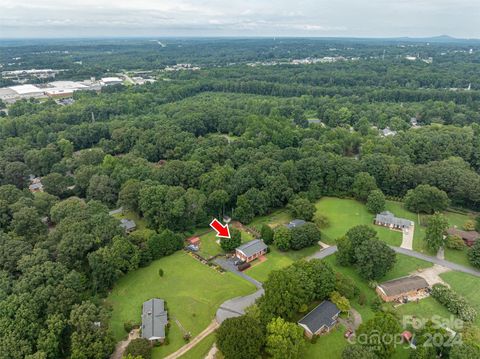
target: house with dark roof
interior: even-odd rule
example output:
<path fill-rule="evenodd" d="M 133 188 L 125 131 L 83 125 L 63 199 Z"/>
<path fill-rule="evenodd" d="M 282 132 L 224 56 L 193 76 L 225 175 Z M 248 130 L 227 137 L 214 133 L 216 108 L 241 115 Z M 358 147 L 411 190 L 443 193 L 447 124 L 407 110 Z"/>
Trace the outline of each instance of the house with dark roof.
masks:
<path fill-rule="evenodd" d="M 124 229 L 127 234 L 132 232 L 136 229 L 136 225 L 135 221 L 128 219 L 121 219 L 120 222 L 120 226 Z"/>
<path fill-rule="evenodd" d="M 392 213 L 388 211 L 384 211 L 379 214 L 377 214 L 374 220 L 374 224 L 391 228 L 392 229 L 396 229 L 400 230 L 407 229 L 413 225 L 413 222 L 407 219 L 395 217 Z"/>
<path fill-rule="evenodd" d="M 456 228 L 450 228 L 446 231 L 448 235 L 453 236 L 457 236 L 461 238 L 465 243 L 466 245 L 470 247 L 471 246 L 480 238 L 480 234 L 476 231 L 466 231 L 460 230 Z"/>
<path fill-rule="evenodd" d="M 141 331 L 142 337 L 151 341 L 163 341 L 165 338 L 165 328 L 168 322 L 168 314 L 165 310 L 165 303 L 163 299 L 153 298 L 143 303 L 142 312 L 142 324 Z"/>
<path fill-rule="evenodd" d="M 376 288 L 377 294 L 386 302 L 407 300 L 410 298 L 417 298 L 427 296 L 429 293 L 430 288 L 428 282 L 423 278 L 419 276 L 408 276 L 392 280 L 379 284 Z"/>
<path fill-rule="evenodd" d="M 300 227 L 306 224 L 306 221 L 299 219 L 295 219 L 293 220 L 287 224 L 286 225 L 287 228 L 292 229 L 296 227 Z"/>
<path fill-rule="evenodd" d="M 324 333 L 328 333 L 337 324 L 340 311 L 336 305 L 330 301 L 326 300 L 317 306 L 299 321 L 298 324 L 304 329 L 306 337 L 311 338 L 315 335 L 320 335 Z"/>
<path fill-rule="evenodd" d="M 260 239 L 254 239 L 254 240 L 247 242 L 236 248 L 235 252 L 235 256 L 240 259 L 248 263 L 259 257 L 266 254 L 268 248 L 266 244 Z"/>

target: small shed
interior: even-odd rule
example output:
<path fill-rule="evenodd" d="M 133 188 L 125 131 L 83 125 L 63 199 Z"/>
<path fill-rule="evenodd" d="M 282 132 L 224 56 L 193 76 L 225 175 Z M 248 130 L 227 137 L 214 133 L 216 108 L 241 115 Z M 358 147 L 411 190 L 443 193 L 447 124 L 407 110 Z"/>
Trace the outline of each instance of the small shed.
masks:
<path fill-rule="evenodd" d="M 268 246 L 260 239 L 254 239 L 254 240 L 247 242 L 236 248 L 235 255 L 238 258 L 248 263 L 252 261 L 257 258 L 261 257 L 262 255 L 266 254 Z"/>
<path fill-rule="evenodd" d="M 196 236 L 192 237 L 191 237 L 187 239 L 187 243 L 194 246 L 199 247 L 199 246 L 201 242 L 201 241 L 200 237 Z"/>
<path fill-rule="evenodd" d="M 120 222 L 121 222 L 120 225 L 124 229 L 127 234 L 132 232 L 136 229 L 136 225 L 135 221 L 128 219 L 121 219 Z"/>
<path fill-rule="evenodd" d="M 301 219 L 295 219 L 293 220 L 287 224 L 286 225 L 287 228 L 292 229 L 298 227 L 300 227 L 306 224 L 306 221 Z"/>
<path fill-rule="evenodd" d="M 425 279 L 419 276 L 408 276 L 388 281 L 380 284 L 376 287 L 376 291 L 379 296 L 386 302 L 396 301 L 400 301 L 406 298 L 427 295 L 429 291 L 429 285 Z"/>
<path fill-rule="evenodd" d="M 304 329 L 306 337 L 311 338 L 315 335 L 320 335 L 324 333 L 328 333 L 337 324 L 340 311 L 336 305 L 330 301 L 326 300 L 317 306 L 299 321 L 298 324 Z"/>

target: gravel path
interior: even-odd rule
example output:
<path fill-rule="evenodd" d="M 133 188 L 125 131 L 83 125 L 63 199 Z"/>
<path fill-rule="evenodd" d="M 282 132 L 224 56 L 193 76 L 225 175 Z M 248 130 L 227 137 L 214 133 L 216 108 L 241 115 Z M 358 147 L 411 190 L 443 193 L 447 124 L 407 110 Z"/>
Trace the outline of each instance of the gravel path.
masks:
<path fill-rule="evenodd" d="M 114 353 L 111 355 L 110 359 L 122 359 L 123 355 L 124 352 L 130 342 L 134 339 L 136 339 L 140 337 L 140 329 L 133 329 L 129 334 L 129 335 L 127 339 L 117 343 Z"/>

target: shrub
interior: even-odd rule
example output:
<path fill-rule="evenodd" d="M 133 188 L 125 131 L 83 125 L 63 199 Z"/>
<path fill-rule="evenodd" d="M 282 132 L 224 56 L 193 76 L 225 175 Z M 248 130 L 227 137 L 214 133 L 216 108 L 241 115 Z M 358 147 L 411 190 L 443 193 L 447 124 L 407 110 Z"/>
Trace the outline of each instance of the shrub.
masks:
<path fill-rule="evenodd" d="M 158 271 L 159 276 L 162 277 L 163 277 L 164 273 L 164 271 L 161 267 Z"/>
<path fill-rule="evenodd" d="M 349 311 L 351 307 L 348 299 L 344 297 L 338 292 L 335 291 L 331 293 L 330 298 L 332 302 L 336 305 L 341 312 L 345 313 Z"/>
<path fill-rule="evenodd" d="M 361 306 L 365 306 L 363 305 L 367 304 L 367 300 L 366 296 L 362 291 L 359 295 L 358 302 Z"/>
<path fill-rule="evenodd" d="M 465 247 L 464 241 L 458 235 L 454 235 L 452 236 L 448 236 L 447 238 L 446 247 L 450 249 L 460 250 Z"/>
<path fill-rule="evenodd" d="M 336 291 L 337 291 L 343 296 L 349 299 L 351 299 L 355 297 L 358 292 L 358 288 L 350 277 L 345 276 L 339 272 L 338 271 L 335 275 L 335 281 L 336 279 L 335 285 Z"/>
<path fill-rule="evenodd" d="M 467 231 L 474 231 L 475 229 L 475 221 L 471 220 L 467 220 L 463 225 L 463 229 Z"/>
<path fill-rule="evenodd" d="M 330 226 L 330 221 L 328 217 L 322 214 L 318 213 L 314 216 L 313 222 L 314 220 L 315 225 L 320 229 L 327 228 Z"/>
<path fill-rule="evenodd" d="M 138 338 L 131 341 L 127 347 L 124 353 L 124 355 L 140 356 L 144 358 L 145 359 L 151 359 L 151 347 L 150 342 L 146 339 L 142 338 Z"/>
<path fill-rule="evenodd" d="M 263 224 L 261 228 L 261 237 L 263 240 L 265 244 L 269 245 L 273 243 L 274 235 L 274 233 L 271 227 L 266 224 Z"/>
<path fill-rule="evenodd" d="M 383 301 L 377 296 L 376 296 L 371 303 L 370 306 L 373 311 L 379 311 L 381 310 L 383 305 Z"/>
<path fill-rule="evenodd" d="M 462 320 L 468 322 L 472 322 L 476 319 L 477 314 L 476 310 L 468 303 L 466 299 L 451 289 L 446 286 L 442 284 L 435 284 L 432 289 L 431 295 L 441 304 L 446 307 L 447 310 L 456 315 Z"/>
<path fill-rule="evenodd" d="M 128 333 L 130 333 L 131 330 L 135 328 L 138 328 L 139 326 L 138 324 L 131 320 L 130 321 L 124 322 L 124 330 Z"/>

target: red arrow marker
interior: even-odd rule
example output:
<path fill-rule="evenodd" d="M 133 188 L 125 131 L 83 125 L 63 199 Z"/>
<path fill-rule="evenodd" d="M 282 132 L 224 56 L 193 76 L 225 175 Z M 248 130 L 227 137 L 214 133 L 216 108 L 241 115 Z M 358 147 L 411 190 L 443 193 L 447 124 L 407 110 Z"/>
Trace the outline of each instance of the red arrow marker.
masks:
<path fill-rule="evenodd" d="M 224 227 L 217 219 L 213 219 L 211 223 L 210 222 L 210 227 L 211 227 L 217 232 L 216 237 L 230 238 L 230 234 L 228 225 L 227 223 Z"/>

